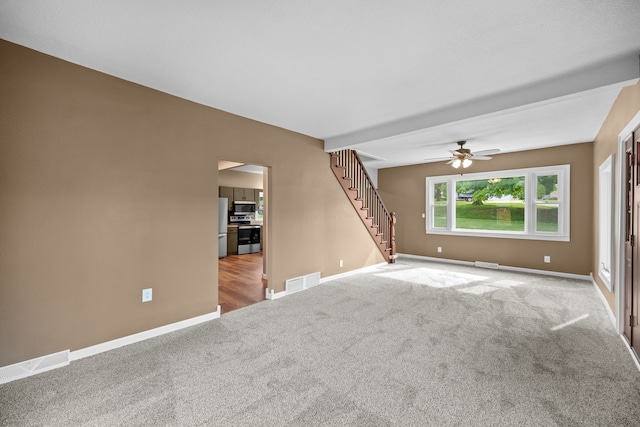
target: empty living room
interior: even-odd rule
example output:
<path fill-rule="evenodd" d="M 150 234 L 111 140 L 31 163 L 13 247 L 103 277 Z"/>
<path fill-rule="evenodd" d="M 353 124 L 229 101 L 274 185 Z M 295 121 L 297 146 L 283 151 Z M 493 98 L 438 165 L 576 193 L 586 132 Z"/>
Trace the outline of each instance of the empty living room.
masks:
<path fill-rule="evenodd" d="M 129 2 L 9 0 L 0 3 L 0 426 L 410 425 L 421 426 L 640 426 L 640 123 L 640 2 L 567 0 L 423 2 L 322 1 Z M 249 167 L 261 171 L 256 184 L 245 184 L 238 175 Z"/>

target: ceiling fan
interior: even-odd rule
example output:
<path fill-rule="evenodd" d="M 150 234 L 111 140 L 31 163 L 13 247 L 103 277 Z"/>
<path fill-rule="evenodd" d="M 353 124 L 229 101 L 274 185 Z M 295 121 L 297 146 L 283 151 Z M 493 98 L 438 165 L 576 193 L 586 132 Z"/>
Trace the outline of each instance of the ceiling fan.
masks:
<path fill-rule="evenodd" d="M 458 141 L 457 144 L 461 146 L 455 150 L 449 150 L 452 155 L 451 159 L 446 164 L 451 164 L 454 168 L 458 168 L 461 166 L 465 168 L 469 167 L 472 163 L 472 159 L 477 160 L 490 160 L 489 154 L 495 154 L 501 151 L 498 149 L 494 149 L 479 151 L 474 154 L 473 155 L 469 149 L 464 148 L 466 141 Z"/>

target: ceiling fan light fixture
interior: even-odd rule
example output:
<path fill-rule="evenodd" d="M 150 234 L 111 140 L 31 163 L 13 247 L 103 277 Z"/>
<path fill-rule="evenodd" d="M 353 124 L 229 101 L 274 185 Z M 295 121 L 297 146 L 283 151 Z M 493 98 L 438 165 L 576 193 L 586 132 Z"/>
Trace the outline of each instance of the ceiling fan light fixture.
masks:
<path fill-rule="evenodd" d="M 472 158 L 476 160 L 490 160 L 491 158 L 486 154 L 493 154 L 501 151 L 498 149 L 485 150 L 477 152 L 474 156 L 469 149 L 464 148 L 466 141 L 458 141 L 459 148 L 455 150 L 449 150 L 452 156 L 451 157 L 447 164 L 451 164 L 453 168 L 459 168 L 461 165 L 463 168 L 467 168 L 472 165 L 473 161 Z"/>

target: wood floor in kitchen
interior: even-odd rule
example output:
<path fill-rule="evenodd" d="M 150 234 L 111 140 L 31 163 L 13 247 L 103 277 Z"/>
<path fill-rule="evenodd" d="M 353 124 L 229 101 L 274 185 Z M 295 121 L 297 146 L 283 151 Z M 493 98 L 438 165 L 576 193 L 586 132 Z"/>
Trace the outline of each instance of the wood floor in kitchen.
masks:
<path fill-rule="evenodd" d="M 219 269 L 218 303 L 221 308 L 221 314 L 265 300 L 265 289 L 267 285 L 267 281 L 262 278 L 263 272 L 263 261 L 262 252 L 257 253 L 238 255 L 233 255 L 220 259 L 218 263 Z"/>

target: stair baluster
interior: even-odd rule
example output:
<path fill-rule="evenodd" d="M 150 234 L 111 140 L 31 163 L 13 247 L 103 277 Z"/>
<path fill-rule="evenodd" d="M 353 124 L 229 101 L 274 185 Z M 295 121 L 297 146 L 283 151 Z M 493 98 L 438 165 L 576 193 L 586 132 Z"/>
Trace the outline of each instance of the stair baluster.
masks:
<path fill-rule="evenodd" d="M 388 211 L 355 150 L 341 150 L 330 154 L 331 167 L 336 177 L 364 223 L 387 262 L 394 263 L 396 258 L 395 225 L 396 221 L 395 213 Z"/>

